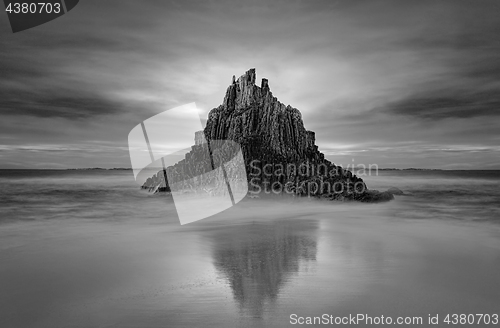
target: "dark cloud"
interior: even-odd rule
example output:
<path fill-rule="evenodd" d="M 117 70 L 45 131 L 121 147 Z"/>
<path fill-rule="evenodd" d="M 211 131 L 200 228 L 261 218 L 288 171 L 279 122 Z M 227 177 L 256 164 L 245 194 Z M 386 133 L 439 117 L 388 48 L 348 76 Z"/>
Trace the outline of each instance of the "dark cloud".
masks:
<path fill-rule="evenodd" d="M 14 81 L 14 80 L 25 79 L 42 78 L 46 76 L 46 71 L 35 66 L 31 66 L 31 68 L 29 64 L 24 65 L 20 64 L 16 64 L 15 60 L 10 60 L 2 58 L 3 60 L 0 59 L 0 83 L 8 83 Z"/>
<path fill-rule="evenodd" d="M 96 94 L 89 95 L 82 94 L 65 96 L 62 94 L 52 94 L 54 95 L 32 93 L 4 94 L 0 92 L 0 105 L 3 115 L 16 116 L 25 116 L 49 118 L 84 119 L 90 119 L 105 115 L 117 114 L 123 111 L 123 105 L 107 99 L 103 98 Z"/>
<path fill-rule="evenodd" d="M 415 118 L 429 120 L 438 120 L 460 118 L 471 118 L 483 116 L 490 116 L 495 117 L 500 116 L 500 92 L 496 90 L 473 93 L 465 91 L 460 93 L 452 94 L 440 93 L 417 95 L 394 102 L 388 103 L 382 108 L 374 109 L 375 112 L 382 112 L 390 114 L 410 116 Z"/>

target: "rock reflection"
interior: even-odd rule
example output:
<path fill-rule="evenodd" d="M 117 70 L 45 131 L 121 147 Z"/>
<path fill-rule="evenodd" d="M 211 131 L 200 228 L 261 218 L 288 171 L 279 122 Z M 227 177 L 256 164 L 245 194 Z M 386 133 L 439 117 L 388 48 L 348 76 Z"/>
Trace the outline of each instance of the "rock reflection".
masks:
<path fill-rule="evenodd" d="M 301 222 L 278 222 L 270 224 L 255 224 L 226 228 L 213 235 L 214 249 L 213 256 L 214 264 L 217 270 L 228 282 L 232 290 L 234 298 L 243 313 L 254 317 L 261 317 L 267 304 L 273 306 L 279 295 L 280 291 L 292 275 L 301 272 L 308 271 L 315 262 L 317 250 L 316 234 L 317 230 L 317 221 Z"/>

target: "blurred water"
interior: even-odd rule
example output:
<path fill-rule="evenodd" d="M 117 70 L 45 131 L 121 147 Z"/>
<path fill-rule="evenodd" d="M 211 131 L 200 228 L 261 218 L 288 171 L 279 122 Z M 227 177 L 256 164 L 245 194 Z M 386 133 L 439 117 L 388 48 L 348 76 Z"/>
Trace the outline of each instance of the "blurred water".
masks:
<path fill-rule="evenodd" d="M 408 195 L 397 198 L 405 206 L 395 214 L 399 217 L 445 220 L 478 221 L 485 221 L 500 223 L 500 171 L 489 170 L 477 171 L 417 171 L 406 170 L 402 171 L 379 171 L 377 175 L 363 177 L 369 188 L 385 190 L 393 186 L 401 189 Z"/>
<path fill-rule="evenodd" d="M 0 310 L 0 327 L 289 327 L 289 315 L 318 316 L 327 313 L 340 316 L 361 313 L 377 316 L 422 316 L 452 313 L 497 313 L 500 306 L 500 243 L 498 171 L 383 171 L 365 179 L 370 188 L 384 190 L 394 185 L 407 193 L 388 203 L 376 204 L 343 203 L 309 200 L 247 200 L 216 216 L 180 227 L 171 198 L 139 190 L 130 171 L 20 171 L 0 171 Z"/>
<path fill-rule="evenodd" d="M 162 207 L 162 200 L 169 201 L 161 198 L 152 198 L 145 192 L 141 192 L 135 182 L 131 171 L 114 170 L 110 171 L 99 170 L 0 170 L 0 185 L 1 221 L 37 220 L 56 219 L 100 219 L 109 220 L 118 219 L 137 218 L 144 214 L 145 209 L 154 212 L 155 208 Z"/>
<path fill-rule="evenodd" d="M 170 197 L 155 196 L 139 190 L 138 186 L 133 180 L 131 171 L 105 170 L 0 170 L 0 207 L 1 222 L 25 220 L 39 220 L 59 218 L 116 219 L 138 218 L 145 215 L 150 217 L 163 216 L 175 217 L 175 212 Z M 397 214 L 407 218 L 429 218 L 441 220 L 447 219 L 500 222 L 500 171 L 406 171 L 381 171 L 362 177 L 370 189 L 386 190 L 391 187 L 397 187 L 403 190 L 407 196 L 397 196 L 398 203 L 403 205 L 404 209 Z"/>

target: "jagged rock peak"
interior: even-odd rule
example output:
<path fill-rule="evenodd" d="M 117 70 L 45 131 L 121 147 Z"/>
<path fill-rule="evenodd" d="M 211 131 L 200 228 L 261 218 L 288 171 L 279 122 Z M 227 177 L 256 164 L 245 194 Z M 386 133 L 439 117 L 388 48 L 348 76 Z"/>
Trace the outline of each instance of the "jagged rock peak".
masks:
<path fill-rule="evenodd" d="M 233 77 L 233 84 L 237 83 L 238 84 L 241 86 L 250 85 L 255 85 L 256 73 L 255 68 L 252 68 L 247 71 L 243 75 L 239 77 L 237 81 L 234 81 L 234 74 Z"/>
<path fill-rule="evenodd" d="M 258 136 L 277 154 L 286 158 L 304 158 L 306 152 L 315 149 L 314 139 L 314 132 L 306 133 L 300 112 L 295 108 L 283 104 L 274 97 L 269 89 L 268 79 L 263 78 L 260 87 L 255 84 L 256 74 L 253 68 L 247 71 L 231 84 L 227 89 L 223 104 L 210 111 L 204 134 L 208 140 L 220 140 L 229 139 L 237 142 L 241 142 Z"/>
<path fill-rule="evenodd" d="M 232 84 L 238 84 L 241 90 L 247 87 L 251 87 L 255 86 L 256 76 L 256 72 L 255 68 L 251 68 L 236 80 L 234 74 L 233 77 Z M 260 89 L 268 88 L 269 89 L 268 79 L 266 78 L 262 78 L 261 85 Z"/>
<path fill-rule="evenodd" d="M 227 89 L 222 106 L 227 110 L 241 109 L 262 101 L 265 97 L 269 96 L 272 99 L 272 94 L 270 90 L 269 83 L 267 78 L 262 79 L 260 87 L 255 84 L 256 78 L 256 72 L 255 68 L 251 68 L 237 79 L 233 76 L 231 85 Z"/>

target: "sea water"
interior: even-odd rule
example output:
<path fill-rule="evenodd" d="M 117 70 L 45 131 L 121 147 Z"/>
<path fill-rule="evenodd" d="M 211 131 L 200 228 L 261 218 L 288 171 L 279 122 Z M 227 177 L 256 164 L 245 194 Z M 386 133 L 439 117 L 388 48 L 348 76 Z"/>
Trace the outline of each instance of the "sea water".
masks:
<path fill-rule="evenodd" d="M 371 204 L 330 202 L 311 199 L 293 200 L 245 200 L 227 211 L 201 221 L 180 226 L 171 197 L 141 190 L 135 182 L 131 171 L 107 170 L 1 170 L 0 175 L 0 327 L 292 327 L 293 318 L 321 317 L 325 314 L 340 318 L 360 314 L 375 317 L 422 317 L 422 327 L 431 326 L 427 317 L 438 315 L 441 322 L 449 314 L 500 313 L 500 171 L 379 171 L 377 175 L 363 177 L 369 188 L 383 190 L 396 186 L 405 192 L 389 203 Z"/>

